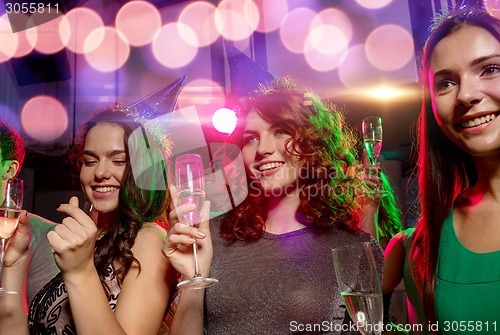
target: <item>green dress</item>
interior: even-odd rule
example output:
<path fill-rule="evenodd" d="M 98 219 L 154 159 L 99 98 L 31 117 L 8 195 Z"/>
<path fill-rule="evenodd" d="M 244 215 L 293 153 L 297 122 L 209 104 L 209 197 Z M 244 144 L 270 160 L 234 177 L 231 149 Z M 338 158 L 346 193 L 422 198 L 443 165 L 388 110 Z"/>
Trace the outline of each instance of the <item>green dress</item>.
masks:
<path fill-rule="evenodd" d="M 500 334 L 500 251 L 485 253 L 475 253 L 463 246 L 456 235 L 453 224 L 453 208 L 444 222 L 441 235 L 438 262 L 436 273 L 435 304 L 436 316 L 441 334 Z"/>

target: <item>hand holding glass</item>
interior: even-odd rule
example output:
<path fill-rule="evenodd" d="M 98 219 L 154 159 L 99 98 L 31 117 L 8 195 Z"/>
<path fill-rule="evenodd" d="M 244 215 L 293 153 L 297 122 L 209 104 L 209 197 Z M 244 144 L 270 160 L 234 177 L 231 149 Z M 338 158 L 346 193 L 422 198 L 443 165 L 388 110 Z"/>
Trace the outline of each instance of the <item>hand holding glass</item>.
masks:
<path fill-rule="evenodd" d="M 15 292 L 6 290 L 1 283 L 2 273 L 5 253 L 8 239 L 12 236 L 17 227 L 22 207 L 24 187 L 23 180 L 15 178 L 7 181 L 4 186 L 2 194 L 0 194 L 1 199 L 0 210 L 0 238 L 1 244 L 0 269 L 0 295 L 5 294 L 18 294 Z"/>
<path fill-rule="evenodd" d="M 376 165 L 379 156 L 381 151 L 382 145 L 382 138 L 383 134 L 382 125 L 382 118 L 378 117 L 371 116 L 363 119 L 362 124 L 363 144 L 368 156 L 371 165 Z"/>
<path fill-rule="evenodd" d="M 332 249 L 334 267 L 338 284 L 347 309 L 352 319 L 356 324 L 360 332 L 365 335 L 380 335 L 383 327 L 383 301 L 379 276 L 375 259 L 369 242 L 365 242 Z"/>
<path fill-rule="evenodd" d="M 185 213 L 181 219 L 192 226 L 197 227 L 201 221 L 202 207 L 205 200 L 205 189 L 204 168 L 202 158 L 196 154 L 185 154 L 178 157 L 175 162 L 175 175 L 177 191 L 177 201 L 178 205 L 193 204 L 197 205 L 195 210 Z M 197 246 L 196 241 L 193 245 L 195 272 L 193 279 L 184 280 L 178 284 L 178 288 L 195 288 L 199 289 L 216 284 L 219 280 L 212 278 L 204 278 L 201 274 L 199 268 L 197 254 Z"/>

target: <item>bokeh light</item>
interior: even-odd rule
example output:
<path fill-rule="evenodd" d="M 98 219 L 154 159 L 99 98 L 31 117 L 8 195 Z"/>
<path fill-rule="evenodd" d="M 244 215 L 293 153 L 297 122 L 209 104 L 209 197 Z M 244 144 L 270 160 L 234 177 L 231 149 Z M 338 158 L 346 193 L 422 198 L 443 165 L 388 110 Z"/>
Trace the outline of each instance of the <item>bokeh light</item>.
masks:
<path fill-rule="evenodd" d="M 85 43 L 88 36 L 93 32 L 99 28 L 103 28 L 104 24 L 100 15 L 93 10 L 85 7 L 80 7 L 73 9 L 66 14 L 61 21 L 59 28 L 59 34 L 61 35 L 61 39 L 67 41 L 67 48 L 73 52 L 81 54 L 93 51 L 101 44 L 104 38 L 103 30 L 98 30 L 101 34 L 93 34 L 93 43 L 88 43 L 88 49 L 85 49 Z"/>
<path fill-rule="evenodd" d="M 321 25 L 323 26 L 318 26 L 311 30 L 306 40 L 304 47 L 304 54 L 309 50 L 314 49 L 323 54 L 327 55 L 331 55 L 337 53 L 346 49 L 348 45 L 348 40 L 343 31 L 335 26 L 331 25 Z"/>
<path fill-rule="evenodd" d="M 182 35 L 186 43 L 190 44 L 196 47 L 203 47 L 212 44 L 220 35 L 217 29 L 216 30 L 214 15 L 216 9 L 215 5 L 205 1 L 195 1 L 185 7 L 182 11 L 179 16 L 178 22 L 190 27 L 196 35 L 198 39 L 189 39 L 189 34 L 186 36 Z"/>
<path fill-rule="evenodd" d="M 0 18 L 0 63 L 7 61 L 14 55 L 18 47 L 18 38 L 16 34 L 12 33 L 12 31 L 7 14 L 3 14 Z"/>
<path fill-rule="evenodd" d="M 483 3 L 484 7 L 489 14 L 497 19 L 500 19 L 500 0 L 483 0 Z"/>
<path fill-rule="evenodd" d="M 193 44 L 187 43 L 183 37 L 190 36 L 190 39 L 197 39 L 196 35 L 190 27 L 184 24 L 178 23 L 172 23 L 164 26 L 159 30 L 154 39 L 152 45 L 153 54 L 158 61 L 164 66 L 170 68 L 179 68 L 185 66 L 191 62 L 198 52 L 198 48 L 193 46 Z"/>
<path fill-rule="evenodd" d="M 311 24 L 317 13 L 308 8 L 301 7 L 290 11 L 283 21 L 280 30 L 280 37 L 283 44 L 290 52 L 300 54 L 304 52 L 304 48 L 305 42 L 310 32 Z M 311 44 L 310 48 L 312 48 Z"/>
<path fill-rule="evenodd" d="M 162 24 L 161 15 L 155 6 L 145 1 L 131 1 L 122 6 L 116 16 L 115 23 L 116 29 L 125 35 L 130 45 L 135 46 L 142 46 L 150 43 L 153 39 L 155 34 L 160 28 Z"/>
<path fill-rule="evenodd" d="M 59 16 L 55 12 L 51 12 L 54 14 L 41 14 L 38 18 L 35 13 L 32 18 L 35 23 L 39 20 L 45 20 L 46 15 L 50 15 L 54 16 L 51 20 L 42 24 L 36 25 L 37 29 L 37 35 L 38 37 L 35 44 L 34 49 L 39 52 L 43 54 L 52 54 L 60 51 L 65 48 L 68 42 L 68 39 L 64 39 L 59 32 L 59 28 L 61 23 L 63 19 L 63 16 Z"/>
<path fill-rule="evenodd" d="M 17 35 L 18 41 L 18 45 L 13 57 L 22 57 L 28 54 L 33 50 L 35 45 L 37 41 L 38 35 L 37 27 L 28 28 L 31 26 L 29 17 L 23 13 L 16 14 L 16 27 L 21 28 L 21 22 L 25 22 L 24 27 L 29 29 L 20 30 L 14 34 Z"/>
<path fill-rule="evenodd" d="M 348 52 L 344 61 L 338 68 L 338 72 L 339 78 L 343 85 L 350 89 L 372 84 L 379 80 L 380 72 L 367 60 L 365 52 L 365 45 L 359 44 L 349 48 Z"/>
<path fill-rule="evenodd" d="M 68 127 L 68 114 L 65 107 L 55 98 L 45 95 L 41 95 L 32 98 L 25 103 L 21 111 L 21 123 L 23 128 L 27 135 L 36 140 L 43 142 L 52 142 L 64 134 Z"/>
<path fill-rule="evenodd" d="M 330 25 L 336 27 L 341 30 L 346 39 L 348 44 L 351 40 L 353 35 L 353 28 L 352 23 L 349 17 L 342 11 L 338 9 L 334 8 L 328 8 L 318 13 L 314 18 L 311 23 L 311 30 L 321 26 Z"/>
<path fill-rule="evenodd" d="M 260 20 L 258 8 L 254 2 L 250 0 L 222 0 L 217 6 L 214 16 L 216 28 L 222 36 L 227 39 L 233 41 L 241 40 L 249 37 L 256 29 Z"/>
<path fill-rule="evenodd" d="M 207 123 L 211 122 L 211 115 L 213 115 L 214 111 L 225 106 L 225 97 L 224 90 L 221 85 L 209 79 L 202 78 L 191 81 L 185 84 L 178 98 L 178 109 L 191 106 L 195 106 L 200 115 L 207 115 L 206 119 L 202 118 L 202 123 Z"/>
<path fill-rule="evenodd" d="M 212 124 L 215 129 L 220 132 L 226 134 L 231 134 L 234 130 L 236 128 L 237 120 L 236 114 L 234 110 L 227 108 L 220 108 L 216 110 L 212 117 Z"/>
<path fill-rule="evenodd" d="M 271 32 L 277 29 L 281 26 L 281 23 L 288 13 L 289 9 L 287 0 L 275 0 L 271 1 L 267 0 L 254 0 L 254 1 L 258 8 L 260 14 L 260 18 L 259 23 L 256 30 L 260 32 L 267 33 Z"/>
<path fill-rule="evenodd" d="M 382 8 L 386 6 L 392 2 L 394 0 L 355 0 L 359 5 L 365 8 L 370 9 L 375 9 Z"/>
<path fill-rule="evenodd" d="M 125 64 L 130 54 L 130 47 L 125 38 L 119 31 L 111 27 L 102 27 L 104 28 L 99 28 L 90 33 L 84 45 L 84 49 L 94 50 L 85 53 L 85 58 L 90 65 L 97 70 L 103 72 L 110 72 L 118 69 Z M 94 36 L 98 36 L 95 38 L 100 40 L 100 36 L 104 36 L 100 45 L 95 48 L 89 45 L 94 43 Z"/>
<path fill-rule="evenodd" d="M 341 52 L 330 54 L 323 53 L 316 49 L 312 49 L 304 53 L 305 60 L 310 67 L 315 70 L 321 72 L 327 72 L 335 69 L 339 67 L 345 59 L 347 54 L 347 49 L 342 50 Z"/>
<path fill-rule="evenodd" d="M 411 60 L 414 53 L 414 47 L 412 35 L 404 28 L 398 25 L 388 24 L 376 28 L 368 35 L 365 45 L 366 58 L 377 68 L 384 71 L 392 71 L 400 69 L 404 66 Z"/>

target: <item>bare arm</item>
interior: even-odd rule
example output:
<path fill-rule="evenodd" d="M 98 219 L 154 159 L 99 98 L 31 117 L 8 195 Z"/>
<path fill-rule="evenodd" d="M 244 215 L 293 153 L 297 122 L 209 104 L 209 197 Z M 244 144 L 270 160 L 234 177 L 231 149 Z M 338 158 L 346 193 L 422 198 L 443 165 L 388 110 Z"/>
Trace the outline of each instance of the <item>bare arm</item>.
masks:
<path fill-rule="evenodd" d="M 59 210 L 71 216 L 62 223 L 61 231 L 50 232 L 49 240 L 55 251 L 56 261 L 61 270 L 68 293 L 73 318 L 79 335 L 120 334 L 157 334 L 167 306 L 175 278 L 175 273 L 161 253 L 161 247 L 165 232 L 159 227 L 145 227 L 141 229 L 136 238 L 132 251 L 135 257 L 141 265 L 141 271 L 135 263 L 130 269 L 124 278 L 115 312 L 110 307 L 93 262 L 93 247 L 95 243 L 95 224 L 78 208 L 72 197 L 70 204 L 62 205 Z"/>
<path fill-rule="evenodd" d="M 384 273 L 382 287 L 383 294 L 393 291 L 403 278 L 403 271 L 405 256 L 405 251 L 402 242 L 405 232 L 400 232 L 393 237 L 389 242 L 385 250 L 384 255 Z"/>
<path fill-rule="evenodd" d="M 3 277 L 2 284 L 7 290 L 17 292 L 17 294 L 11 295 L 7 295 L 0 297 L 0 334 L 12 334 L 25 335 L 29 334 L 27 318 L 27 302 L 25 299 L 25 287 L 27 270 L 29 263 L 29 225 L 27 216 L 25 210 L 21 215 L 18 227 L 16 231 L 10 240 L 8 246 L 4 261 Z"/>
<path fill-rule="evenodd" d="M 164 241 L 163 252 L 175 269 L 181 274 L 183 278 L 190 278 L 194 276 L 193 246 L 194 241 L 197 240 L 199 266 L 202 276 L 209 276 L 212 257 L 212 246 L 208 220 L 209 216 L 210 203 L 206 201 L 203 207 L 203 222 L 201 222 L 198 229 L 179 222 L 178 217 L 192 209 L 191 205 L 186 205 L 180 206 L 171 212 L 170 219 L 171 227 L 168 236 Z M 174 335 L 203 335 L 204 299 L 205 289 L 193 290 L 187 289 L 181 291 L 178 305 L 172 323 L 169 334 Z M 174 190 L 171 194 L 177 194 Z M 175 195 L 173 202 L 176 203 Z"/>

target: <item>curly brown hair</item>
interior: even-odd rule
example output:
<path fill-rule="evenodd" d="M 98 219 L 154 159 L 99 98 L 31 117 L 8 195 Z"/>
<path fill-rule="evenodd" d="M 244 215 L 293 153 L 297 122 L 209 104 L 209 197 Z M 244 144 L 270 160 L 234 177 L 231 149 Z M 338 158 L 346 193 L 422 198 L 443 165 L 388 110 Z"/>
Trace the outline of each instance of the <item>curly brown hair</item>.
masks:
<path fill-rule="evenodd" d="M 298 185 L 300 201 L 298 212 L 305 219 L 305 223 L 319 233 L 327 231 L 334 227 L 351 230 L 358 226 L 360 206 L 358 200 L 358 192 L 366 186 L 358 174 L 359 164 L 356 155 L 356 140 L 352 131 L 346 126 L 343 114 L 336 106 L 324 103 L 321 99 L 311 92 L 299 91 L 288 77 L 274 82 L 268 86 L 264 86 L 244 101 L 238 109 L 239 114 L 237 127 L 231 136 L 230 142 L 242 147 L 242 133 L 249 111 L 256 111 L 266 122 L 278 126 L 292 136 L 284 146 L 288 153 L 299 158 L 302 165 L 299 175 Z M 221 234 L 227 241 L 234 242 L 238 240 L 255 241 L 263 237 L 267 215 L 267 200 L 255 189 L 249 186 L 249 195 L 242 203 L 224 216 L 221 228 Z"/>

